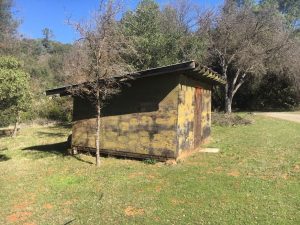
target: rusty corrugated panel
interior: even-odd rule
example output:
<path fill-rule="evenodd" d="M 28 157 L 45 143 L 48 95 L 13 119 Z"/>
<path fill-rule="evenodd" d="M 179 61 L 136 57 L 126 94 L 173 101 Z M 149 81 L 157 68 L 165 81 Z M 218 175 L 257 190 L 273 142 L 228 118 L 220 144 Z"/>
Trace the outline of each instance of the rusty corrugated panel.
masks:
<path fill-rule="evenodd" d="M 202 139 L 202 101 L 202 88 L 198 87 L 196 87 L 195 90 L 195 101 L 194 114 L 195 112 L 194 119 L 194 148 L 196 148 L 200 146 Z"/>

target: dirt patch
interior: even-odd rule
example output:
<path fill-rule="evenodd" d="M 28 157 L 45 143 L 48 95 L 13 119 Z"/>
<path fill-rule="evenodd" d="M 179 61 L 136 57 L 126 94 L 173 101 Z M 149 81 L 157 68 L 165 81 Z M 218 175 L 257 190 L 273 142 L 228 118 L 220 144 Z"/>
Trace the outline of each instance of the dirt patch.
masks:
<path fill-rule="evenodd" d="M 67 201 L 66 201 L 62 204 L 65 205 L 72 205 L 73 203 L 73 201 L 69 200 Z"/>
<path fill-rule="evenodd" d="M 10 222 L 16 222 L 23 221 L 29 218 L 32 214 L 32 212 L 25 211 L 23 212 L 16 212 L 6 217 L 7 221 Z"/>
<path fill-rule="evenodd" d="M 172 199 L 171 198 L 171 203 L 174 205 L 181 205 L 185 203 L 183 200 L 175 199 L 176 198 Z"/>
<path fill-rule="evenodd" d="M 175 165 L 177 163 L 181 163 L 185 161 L 185 159 L 186 159 L 194 155 L 194 154 L 199 152 L 199 150 L 197 147 L 196 149 L 192 149 L 183 151 L 180 153 L 179 157 L 177 157 L 176 161 L 174 160 L 170 160 L 166 161 L 166 164 L 169 165 Z"/>
<path fill-rule="evenodd" d="M 172 166 L 177 164 L 176 160 L 172 159 L 170 159 L 166 161 L 165 164 L 165 165 Z"/>
<path fill-rule="evenodd" d="M 141 172 L 134 172 L 136 173 L 132 173 L 127 176 L 130 178 L 130 179 L 142 176 L 145 174 Z"/>
<path fill-rule="evenodd" d="M 13 207 L 14 210 L 24 210 L 31 206 L 33 202 L 31 201 L 27 201 L 17 204 L 16 203 Z"/>
<path fill-rule="evenodd" d="M 155 188 L 156 192 L 160 192 L 162 188 L 160 185 L 157 185 Z"/>
<path fill-rule="evenodd" d="M 51 204 L 47 203 L 43 205 L 43 208 L 48 209 L 52 209 L 53 207 Z"/>
<path fill-rule="evenodd" d="M 287 112 L 267 112 L 265 113 L 257 113 L 258 115 L 262 115 L 275 118 L 286 120 L 294 122 L 300 123 L 300 114 L 298 114 Z"/>
<path fill-rule="evenodd" d="M 235 170 L 232 171 L 226 174 L 229 176 L 235 177 L 239 177 L 240 175 L 239 171 Z"/>
<path fill-rule="evenodd" d="M 293 172 L 300 172 L 300 165 L 295 165 L 293 170 L 295 171 Z"/>
<path fill-rule="evenodd" d="M 286 172 L 285 174 L 281 175 L 281 179 L 282 177 L 285 181 L 286 180 L 290 177 L 289 176 Z"/>
<path fill-rule="evenodd" d="M 152 179 L 156 178 L 156 175 L 151 174 L 147 175 L 147 177 L 148 179 Z"/>
<path fill-rule="evenodd" d="M 223 171 L 223 168 L 220 166 L 219 166 L 214 169 L 214 170 L 220 172 L 218 171 Z"/>
<path fill-rule="evenodd" d="M 144 209 L 141 209 L 130 206 L 128 206 L 124 211 L 125 215 L 128 216 L 140 216 L 144 214 L 145 213 Z"/>

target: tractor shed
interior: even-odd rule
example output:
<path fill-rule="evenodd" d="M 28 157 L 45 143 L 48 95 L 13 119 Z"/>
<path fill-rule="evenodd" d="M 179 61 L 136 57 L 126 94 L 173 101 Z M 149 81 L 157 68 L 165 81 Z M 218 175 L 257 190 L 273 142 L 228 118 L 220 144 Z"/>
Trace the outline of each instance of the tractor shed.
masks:
<path fill-rule="evenodd" d="M 130 85 L 125 85 L 118 94 L 109 99 L 102 110 L 101 121 L 101 136 L 100 140 L 101 152 L 110 155 L 138 158 L 151 158 L 163 161 L 169 159 L 176 159 L 185 152 L 199 148 L 204 141 L 210 136 L 211 130 L 211 91 L 213 85 L 226 83 L 218 74 L 206 67 L 198 65 L 195 61 L 188 61 L 183 63 L 141 71 L 130 74 L 133 79 L 129 81 Z M 88 98 L 73 96 L 73 115 L 72 138 L 72 148 L 78 151 L 95 151 L 96 145 L 96 111 L 94 106 Z M 45 91 L 47 95 L 52 95 L 57 94 L 62 96 L 71 94 L 68 91 L 71 86 L 59 88 Z"/>

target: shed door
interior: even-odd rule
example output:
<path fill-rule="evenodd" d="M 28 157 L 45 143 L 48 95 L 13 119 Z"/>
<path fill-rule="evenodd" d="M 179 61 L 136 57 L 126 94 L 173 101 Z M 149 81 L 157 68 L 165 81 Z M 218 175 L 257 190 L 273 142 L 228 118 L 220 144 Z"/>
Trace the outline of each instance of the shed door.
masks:
<path fill-rule="evenodd" d="M 201 123 L 202 107 L 201 108 L 202 102 L 202 88 L 198 87 L 196 87 L 195 90 L 195 99 L 194 116 L 194 148 L 195 148 L 200 146 L 202 133 L 201 127 Z"/>

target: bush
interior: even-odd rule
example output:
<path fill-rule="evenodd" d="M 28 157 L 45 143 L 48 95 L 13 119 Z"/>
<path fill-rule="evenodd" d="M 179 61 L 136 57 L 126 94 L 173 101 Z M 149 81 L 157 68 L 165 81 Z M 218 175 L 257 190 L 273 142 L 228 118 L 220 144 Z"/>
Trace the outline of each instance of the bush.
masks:
<path fill-rule="evenodd" d="M 0 113 L 0 127 L 5 127 L 10 125 L 14 123 L 15 123 L 15 116 L 12 116 L 12 114 L 11 110 L 7 109 L 8 110 L 1 110 Z"/>
<path fill-rule="evenodd" d="M 248 113 L 249 114 L 242 116 L 237 114 L 231 113 L 233 114 L 217 113 L 212 113 L 212 123 L 213 125 L 224 126 L 230 126 L 245 125 L 249 125 L 254 123 L 254 120 L 252 114 Z"/>
<path fill-rule="evenodd" d="M 294 80 L 287 76 L 278 75 L 274 74 L 267 74 L 262 80 L 257 90 L 256 97 L 258 104 L 259 102 L 258 108 L 266 110 L 292 110 L 300 105 L 300 96 L 299 91 Z"/>
<path fill-rule="evenodd" d="M 46 119 L 51 120 L 63 122 L 71 122 L 72 118 L 72 102 L 70 98 L 66 97 L 61 98 L 59 97 L 51 97 L 45 99 L 38 110 L 37 109 L 37 114 L 38 118 Z"/>

